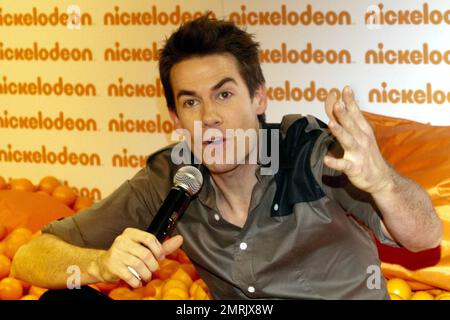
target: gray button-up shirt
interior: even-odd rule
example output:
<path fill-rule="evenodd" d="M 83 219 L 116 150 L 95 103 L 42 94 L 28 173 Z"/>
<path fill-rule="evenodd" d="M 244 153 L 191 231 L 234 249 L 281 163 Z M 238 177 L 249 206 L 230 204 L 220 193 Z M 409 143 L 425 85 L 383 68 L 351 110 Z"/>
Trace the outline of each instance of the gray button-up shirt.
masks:
<path fill-rule="evenodd" d="M 380 265 L 373 234 L 384 244 L 398 246 L 383 234 L 378 211 L 369 195 L 353 187 L 343 175 L 323 165 L 323 158 L 335 141 L 325 125 L 313 117 L 285 116 L 278 127 L 281 131 L 280 150 L 280 170 L 274 175 L 261 175 L 260 170 L 256 170 L 257 182 L 253 189 L 247 220 L 242 228 L 232 224 L 223 219 L 216 205 L 214 183 L 205 167 L 199 166 L 205 178 L 203 187 L 177 224 L 175 232 L 185 237 L 183 247 L 216 299 L 389 299 L 381 272 L 376 273 Z M 130 227 L 146 230 L 172 186 L 172 178 L 179 167 L 171 162 L 172 145 L 151 155 L 148 160 L 148 165 L 106 198 L 74 216 L 52 222 L 43 228 L 42 232 L 53 234 L 72 244 L 84 247 L 108 249 L 125 228 Z M 381 281 L 373 280 L 380 275 Z"/>

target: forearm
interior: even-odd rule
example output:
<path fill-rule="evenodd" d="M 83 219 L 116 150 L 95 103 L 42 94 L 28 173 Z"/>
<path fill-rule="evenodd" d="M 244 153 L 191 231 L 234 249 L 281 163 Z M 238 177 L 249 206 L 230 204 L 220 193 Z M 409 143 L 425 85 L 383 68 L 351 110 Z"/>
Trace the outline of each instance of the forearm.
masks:
<path fill-rule="evenodd" d="M 386 179 L 385 186 L 381 191 L 372 194 L 375 201 L 382 214 L 385 227 L 391 236 L 404 247 L 411 251 L 418 251 L 433 248 L 439 245 L 442 239 L 442 224 L 434 209 L 430 198 L 426 192 L 421 187 L 411 180 L 404 177 L 397 173 L 394 169 L 390 168 L 389 175 Z"/>
<path fill-rule="evenodd" d="M 66 288 L 68 279 L 73 273 L 68 272 L 69 265 L 79 267 L 80 275 L 80 285 L 90 284 L 99 281 L 97 269 L 97 265 L 98 257 L 106 251 L 78 247 L 67 243 L 53 235 L 43 234 L 21 247 L 15 256 L 12 264 L 11 275 L 35 285 L 51 289 L 59 289 Z"/>

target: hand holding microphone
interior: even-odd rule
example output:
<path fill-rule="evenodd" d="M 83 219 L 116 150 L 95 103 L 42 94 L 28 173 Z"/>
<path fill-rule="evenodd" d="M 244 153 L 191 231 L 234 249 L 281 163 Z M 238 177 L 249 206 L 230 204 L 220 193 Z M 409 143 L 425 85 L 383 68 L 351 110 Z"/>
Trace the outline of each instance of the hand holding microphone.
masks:
<path fill-rule="evenodd" d="M 162 261 L 166 256 L 179 248 L 182 244 L 183 238 L 178 235 L 164 242 L 163 241 L 173 228 L 177 220 L 181 218 L 189 203 L 192 198 L 201 188 L 203 181 L 200 171 L 194 167 L 190 166 L 185 166 L 178 170 L 173 180 L 174 185 L 152 221 L 146 232 L 138 229 L 130 228 L 125 229 L 123 233 L 116 238 L 110 249 L 100 256 L 97 264 L 98 268 L 96 273 L 101 281 L 110 282 L 114 282 L 122 279 L 135 289 L 141 285 L 141 280 L 149 281 L 153 272 L 159 268 L 159 261 Z"/>

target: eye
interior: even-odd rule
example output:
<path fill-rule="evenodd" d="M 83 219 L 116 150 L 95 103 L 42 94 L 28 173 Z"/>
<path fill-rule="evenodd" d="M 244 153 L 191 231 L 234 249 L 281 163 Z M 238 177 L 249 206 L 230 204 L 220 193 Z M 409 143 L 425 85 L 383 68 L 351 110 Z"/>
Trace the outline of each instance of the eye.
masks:
<path fill-rule="evenodd" d="M 220 92 L 218 96 L 219 99 L 221 100 L 225 100 L 231 98 L 231 97 L 233 94 L 231 92 L 227 91 L 222 91 L 224 92 Z"/>
<path fill-rule="evenodd" d="M 189 99 L 183 102 L 183 106 L 188 108 L 195 107 L 197 104 L 198 106 L 198 101 L 195 99 Z"/>

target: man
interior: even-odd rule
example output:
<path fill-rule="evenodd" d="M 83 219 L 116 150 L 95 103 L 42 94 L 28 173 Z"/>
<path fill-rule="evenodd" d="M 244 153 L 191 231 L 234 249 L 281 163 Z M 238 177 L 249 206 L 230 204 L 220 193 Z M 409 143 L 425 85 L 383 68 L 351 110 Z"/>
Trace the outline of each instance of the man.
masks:
<path fill-rule="evenodd" d="M 171 187 L 172 176 L 180 166 L 173 163 L 172 145 L 149 156 L 148 165 L 104 200 L 75 216 L 51 223 L 43 229 L 43 234 L 20 249 L 13 262 L 13 275 L 42 287 L 65 288 L 68 265 L 80 265 L 82 285 L 102 281 L 112 282 L 122 279 L 135 288 L 142 284 L 133 272 L 133 268 L 144 281 L 148 281 L 162 259 L 182 244 L 216 299 L 289 298 L 338 299 L 388 299 L 384 283 L 374 289 L 367 285 L 370 267 L 380 265 L 372 233 L 383 243 L 403 246 L 412 251 L 418 251 L 438 246 L 441 240 L 442 227 L 427 195 L 419 186 L 395 172 L 382 158 L 371 128 L 356 105 L 351 88 L 345 87 L 342 101 L 330 94 L 325 105 L 330 121 L 328 127 L 313 117 L 288 116 L 278 125 L 265 124 L 264 118 L 267 102 L 263 77 L 258 58 L 258 46 L 247 33 L 227 22 L 213 20 L 205 16 L 179 28 L 167 41 L 161 52 L 160 73 L 170 113 L 177 126 L 190 134 L 192 155 L 203 162 L 200 167 L 204 177 L 203 187 L 177 225 L 176 235 L 162 244 L 145 231 Z M 242 158 L 235 154 L 237 136 L 228 134 L 232 129 L 280 131 L 280 141 L 270 152 L 279 154 L 280 166 L 276 173 L 263 176 L 261 162 L 246 161 L 255 150 L 255 145 L 246 142 Z M 233 153 L 235 162 L 207 161 L 204 151 L 208 149 L 215 156 Z M 195 126 L 199 124 L 205 132 L 216 132 L 203 135 L 201 143 L 196 143 Z"/>

